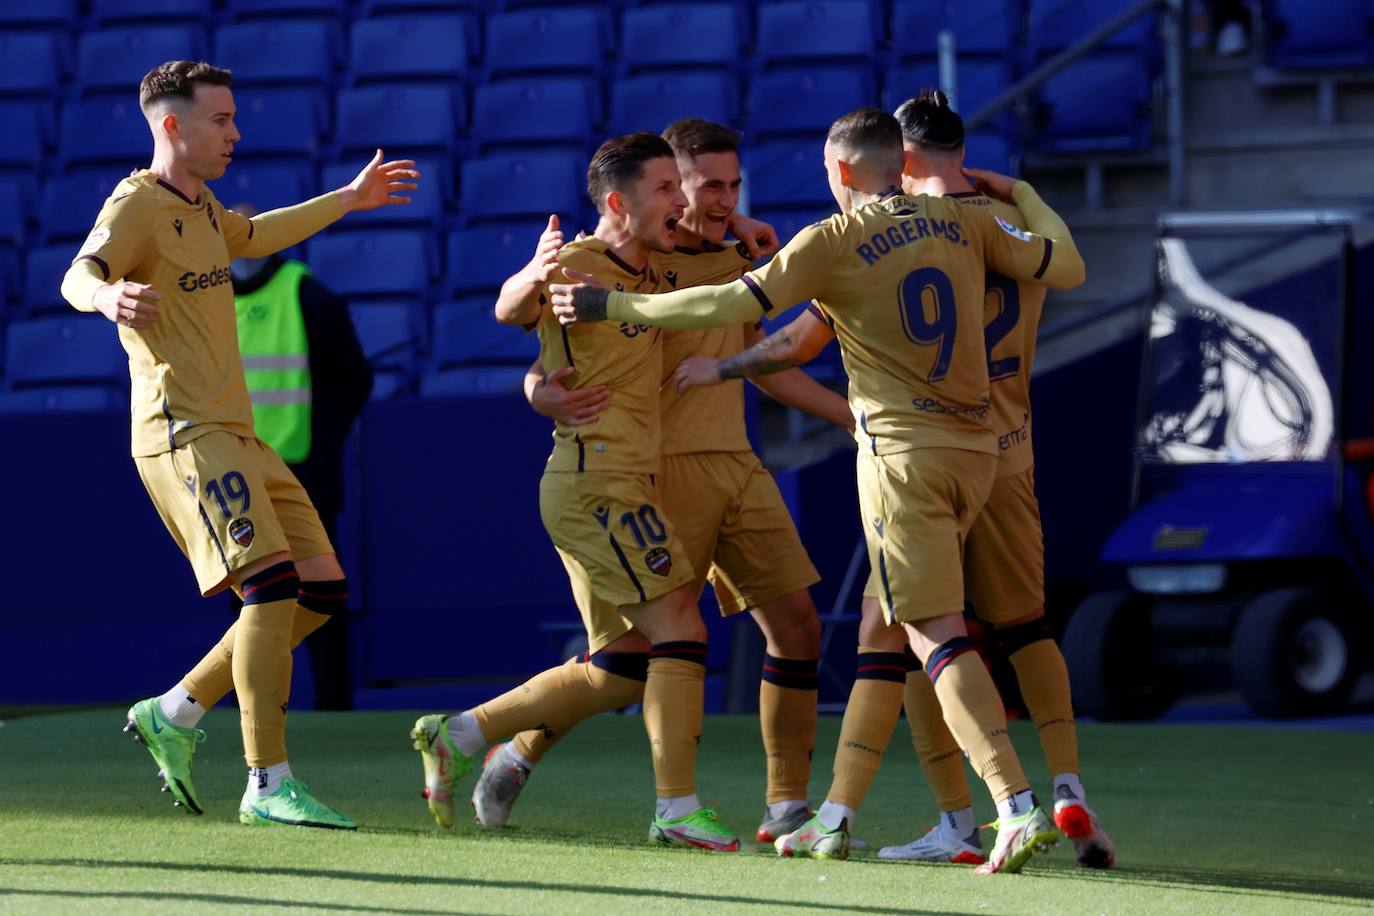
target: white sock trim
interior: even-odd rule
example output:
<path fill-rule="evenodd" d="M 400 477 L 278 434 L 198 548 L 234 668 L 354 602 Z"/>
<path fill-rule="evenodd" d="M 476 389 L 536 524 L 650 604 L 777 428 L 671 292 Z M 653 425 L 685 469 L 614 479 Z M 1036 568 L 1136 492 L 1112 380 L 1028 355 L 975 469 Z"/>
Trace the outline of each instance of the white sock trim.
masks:
<path fill-rule="evenodd" d="M 475 718 L 474 714 L 469 710 L 448 718 L 447 725 L 450 736 L 460 752 L 469 757 L 474 755 L 487 743 Z"/>
<path fill-rule="evenodd" d="M 660 797 L 656 799 L 656 816 L 666 820 L 672 820 L 683 817 L 702 807 L 697 795 L 693 794 L 687 796 L 671 797 Z"/>
<path fill-rule="evenodd" d="M 1033 809 L 1034 803 L 1033 793 L 1028 789 L 1009 796 L 997 802 L 996 806 L 999 819 L 1003 818 L 1008 819 L 1025 815 Z"/>
<path fill-rule="evenodd" d="M 258 798 L 270 795 L 277 791 L 283 781 L 292 775 L 289 762 L 284 762 L 264 768 L 250 767 L 248 771 L 248 792 Z"/>
<path fill-rule="evenodd" d="M 828 830 L 838 829 L 844 821 L 848 820 L 848 830 L 853 830 L 857 812 L 850 807 L 826 800 L 817 813 L 817 820 Z"/>
<path fill-rule="evenodd" d="M 158 697 L 159 710 L 164 718 L 173 725 L 183 728 L 195 728 L 204 716 L 206 710 L 200 704 L 179 682 L 170 690 Z"/>

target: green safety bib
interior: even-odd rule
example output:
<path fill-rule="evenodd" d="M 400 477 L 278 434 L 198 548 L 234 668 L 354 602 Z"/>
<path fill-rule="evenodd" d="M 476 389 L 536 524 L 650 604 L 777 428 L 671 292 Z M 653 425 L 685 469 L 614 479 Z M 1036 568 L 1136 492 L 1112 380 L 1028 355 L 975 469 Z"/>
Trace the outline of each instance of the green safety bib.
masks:
<path fill-rule="evenodd" d="M 270 281 L 252 292 L 235 298 L 239 342 L 257 436 L 268 444 L 289 464 L 299 463 L 309 456 L 311 445 L 311 387 L 308 346 L 300 304 L 300 283 L 310 273 L 306 264 L 289 259 L 282 264 Z"/>

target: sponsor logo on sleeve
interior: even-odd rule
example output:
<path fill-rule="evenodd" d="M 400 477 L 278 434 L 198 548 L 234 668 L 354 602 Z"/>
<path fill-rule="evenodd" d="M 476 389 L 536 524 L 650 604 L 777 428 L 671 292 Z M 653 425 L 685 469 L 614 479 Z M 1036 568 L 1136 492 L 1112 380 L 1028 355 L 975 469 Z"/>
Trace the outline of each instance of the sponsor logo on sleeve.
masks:
<path fill-rule="evenodd" d="M 1035 238 L 1025 231 L 1006 221 L 999 216 L 994 216 L 998 225 L 1004 232 L 1013 237 L 1025 242 L 1031 242 Z"/>
<path fill-rule="evenodd" d="M 78 252 L 78 257 L 93 254 L 108 242 L 111 236 L 111 230 L 107 227 L 101 227 L 94 230 L 90 233 Z"/>

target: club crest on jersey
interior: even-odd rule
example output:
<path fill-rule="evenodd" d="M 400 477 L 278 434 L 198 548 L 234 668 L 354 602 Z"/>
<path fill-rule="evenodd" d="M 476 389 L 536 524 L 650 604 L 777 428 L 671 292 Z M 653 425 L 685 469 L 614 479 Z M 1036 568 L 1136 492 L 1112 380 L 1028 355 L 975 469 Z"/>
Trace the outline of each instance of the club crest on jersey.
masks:
<path fill-rule="evenodd" d="M 664 547 L 655 547 L 646 552 L 644 558 L 647 568 L 653 573 L 661 577 L 666 577 L 670 574 L 672 567 L 671 553 Z"/>
<path fill-rule="evenodd" d="M 997 215 L 995 219 L 1000 228 L 1009 235 L 1022 241 L 1027 242 L 1033 241 L 1033 237 L 1025 231 L 1006 221 Z"/>
<path fill-rule="evenodd" d="M 246 548 L 250 546 L 255 536 L 255 532 L 253 524 L 249 518 L 245 516 L 233 520 L 228 527 L 228 531 L 231 538 L 242 547 Z"/>
<path fill-rule="evenodd" d="M 98 251 L 111 238 L 111 230 L 107 227 L 102 227 L 94 230 L 90 233 L 78 252 L 78 257 L 84 256 Z"/>

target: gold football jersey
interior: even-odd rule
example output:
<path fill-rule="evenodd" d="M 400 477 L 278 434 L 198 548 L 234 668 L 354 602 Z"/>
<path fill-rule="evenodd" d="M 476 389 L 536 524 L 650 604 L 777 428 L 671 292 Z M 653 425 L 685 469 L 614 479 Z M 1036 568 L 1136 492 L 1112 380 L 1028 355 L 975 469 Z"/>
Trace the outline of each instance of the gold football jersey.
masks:
<path fill-rule="evenodd" d="M 663 382 L 660 401 L 663 427 L 661 451 L 663 455 L 751 450 L 744 419 L 744 380 L 730 380 L 718 385 L 695 388 L 680 396 L 672 384 L 672 373 L 685 358 L 702 356 L 725 360 L 744 349 L 745 325 L 735 324 L 723 327 L 695 330 L 666 331 L 663 335 Z M 742 244 L 730 246 L 677 247 L 673 253 L 656 256 L 667 289 L 723 284 L 738 280 L 753 264 Z"/>
<path fill-rule="evenodd" d="M 110 194 L 62 287 L 73 307 L 89 311 L 92 292 L 102 283 L 128 280 L 152 285 L 160 295 L 158 320 L 142 331 L 118 325 L 119 338 L 129 357 L 131 381 L 132 455 L 140 457 L 164 453 L 210 431 L 222 428 L 244 437 L 253 437 L 252 413 L 240 355 L 229 263 L 237 255 L 260 256 L 288 247 L 343 215 L 337 196 L 331 194 L 251 220 L 225 209 L 208 187 L 193 201 L 146 169 L 121 181 Z"/>
<path fill-rule="evenodd" d="M 1047 292 L 1046 286 L 1033 282 L 1018 282 L 989 269 L 985 281 L 985 343 L 988 351 L 993 430 L 997 434 L 999 454 L 998 477 L 1014 476 L 1032 467 L 1030 379 L 1038 332 Z M 1017 207 L 975 192 L 945 195 L 966 206 L 981 208 L 1021 230 L 1027 229 L 1027 220 Z"/>
<path fill-rule="evenodd" d="M 536 326 L 540 342 L 540 362 L 547 374 L 569 365 L 575 369 L 567 387 L 574 389 L 604 384 L 613 391 L 608 407 L 592 424 L 577 427 L 555 425 L 553 449 L 546 468 L 553 471 L 618 471 L 653 474 L 658 470 L 661 433 L 659 391 L 662 374 L 662 330 L 647 325 L 624 322 L 562 326 L 554 315 L 547 284 L 539 296 L 543 308 Z M 596 277 L 612 289 L 636 292 L 656 292 L 664 282 L 654 254 L 645 269 L 637 271 L 611 251 L 605 242 L 593 237 L 567 243 L 558 254 L 561 265 Z M 550 282 L 567 282 L 560 272 Z"/>
<path fill-rule="evenodd" d="M 849 380 L 850 402 L 857 420 L 860 446 L 880 455 L 919 447 L 949 447 L 999 454 L 991 407 L 984 329 L 985 266 L 1008 276 L 1060 287 L 1081 283 L 1084 266 L 1062 223 L 1023 184 L 1016 186 L 1023 213 L 1032 197 L 1061 241 L 1034 235 L 979 209 L 962 206 L 957 200 L 894 193 L 854 211 L 835 215 L 800 231 L 769 264 L 724 287 L 702 287 L 653 298 L 621 294 L 610 296 L 608 315 L 683 328 L 731 322 L 806 299 L 817 299 L 833 321 Z"/>

